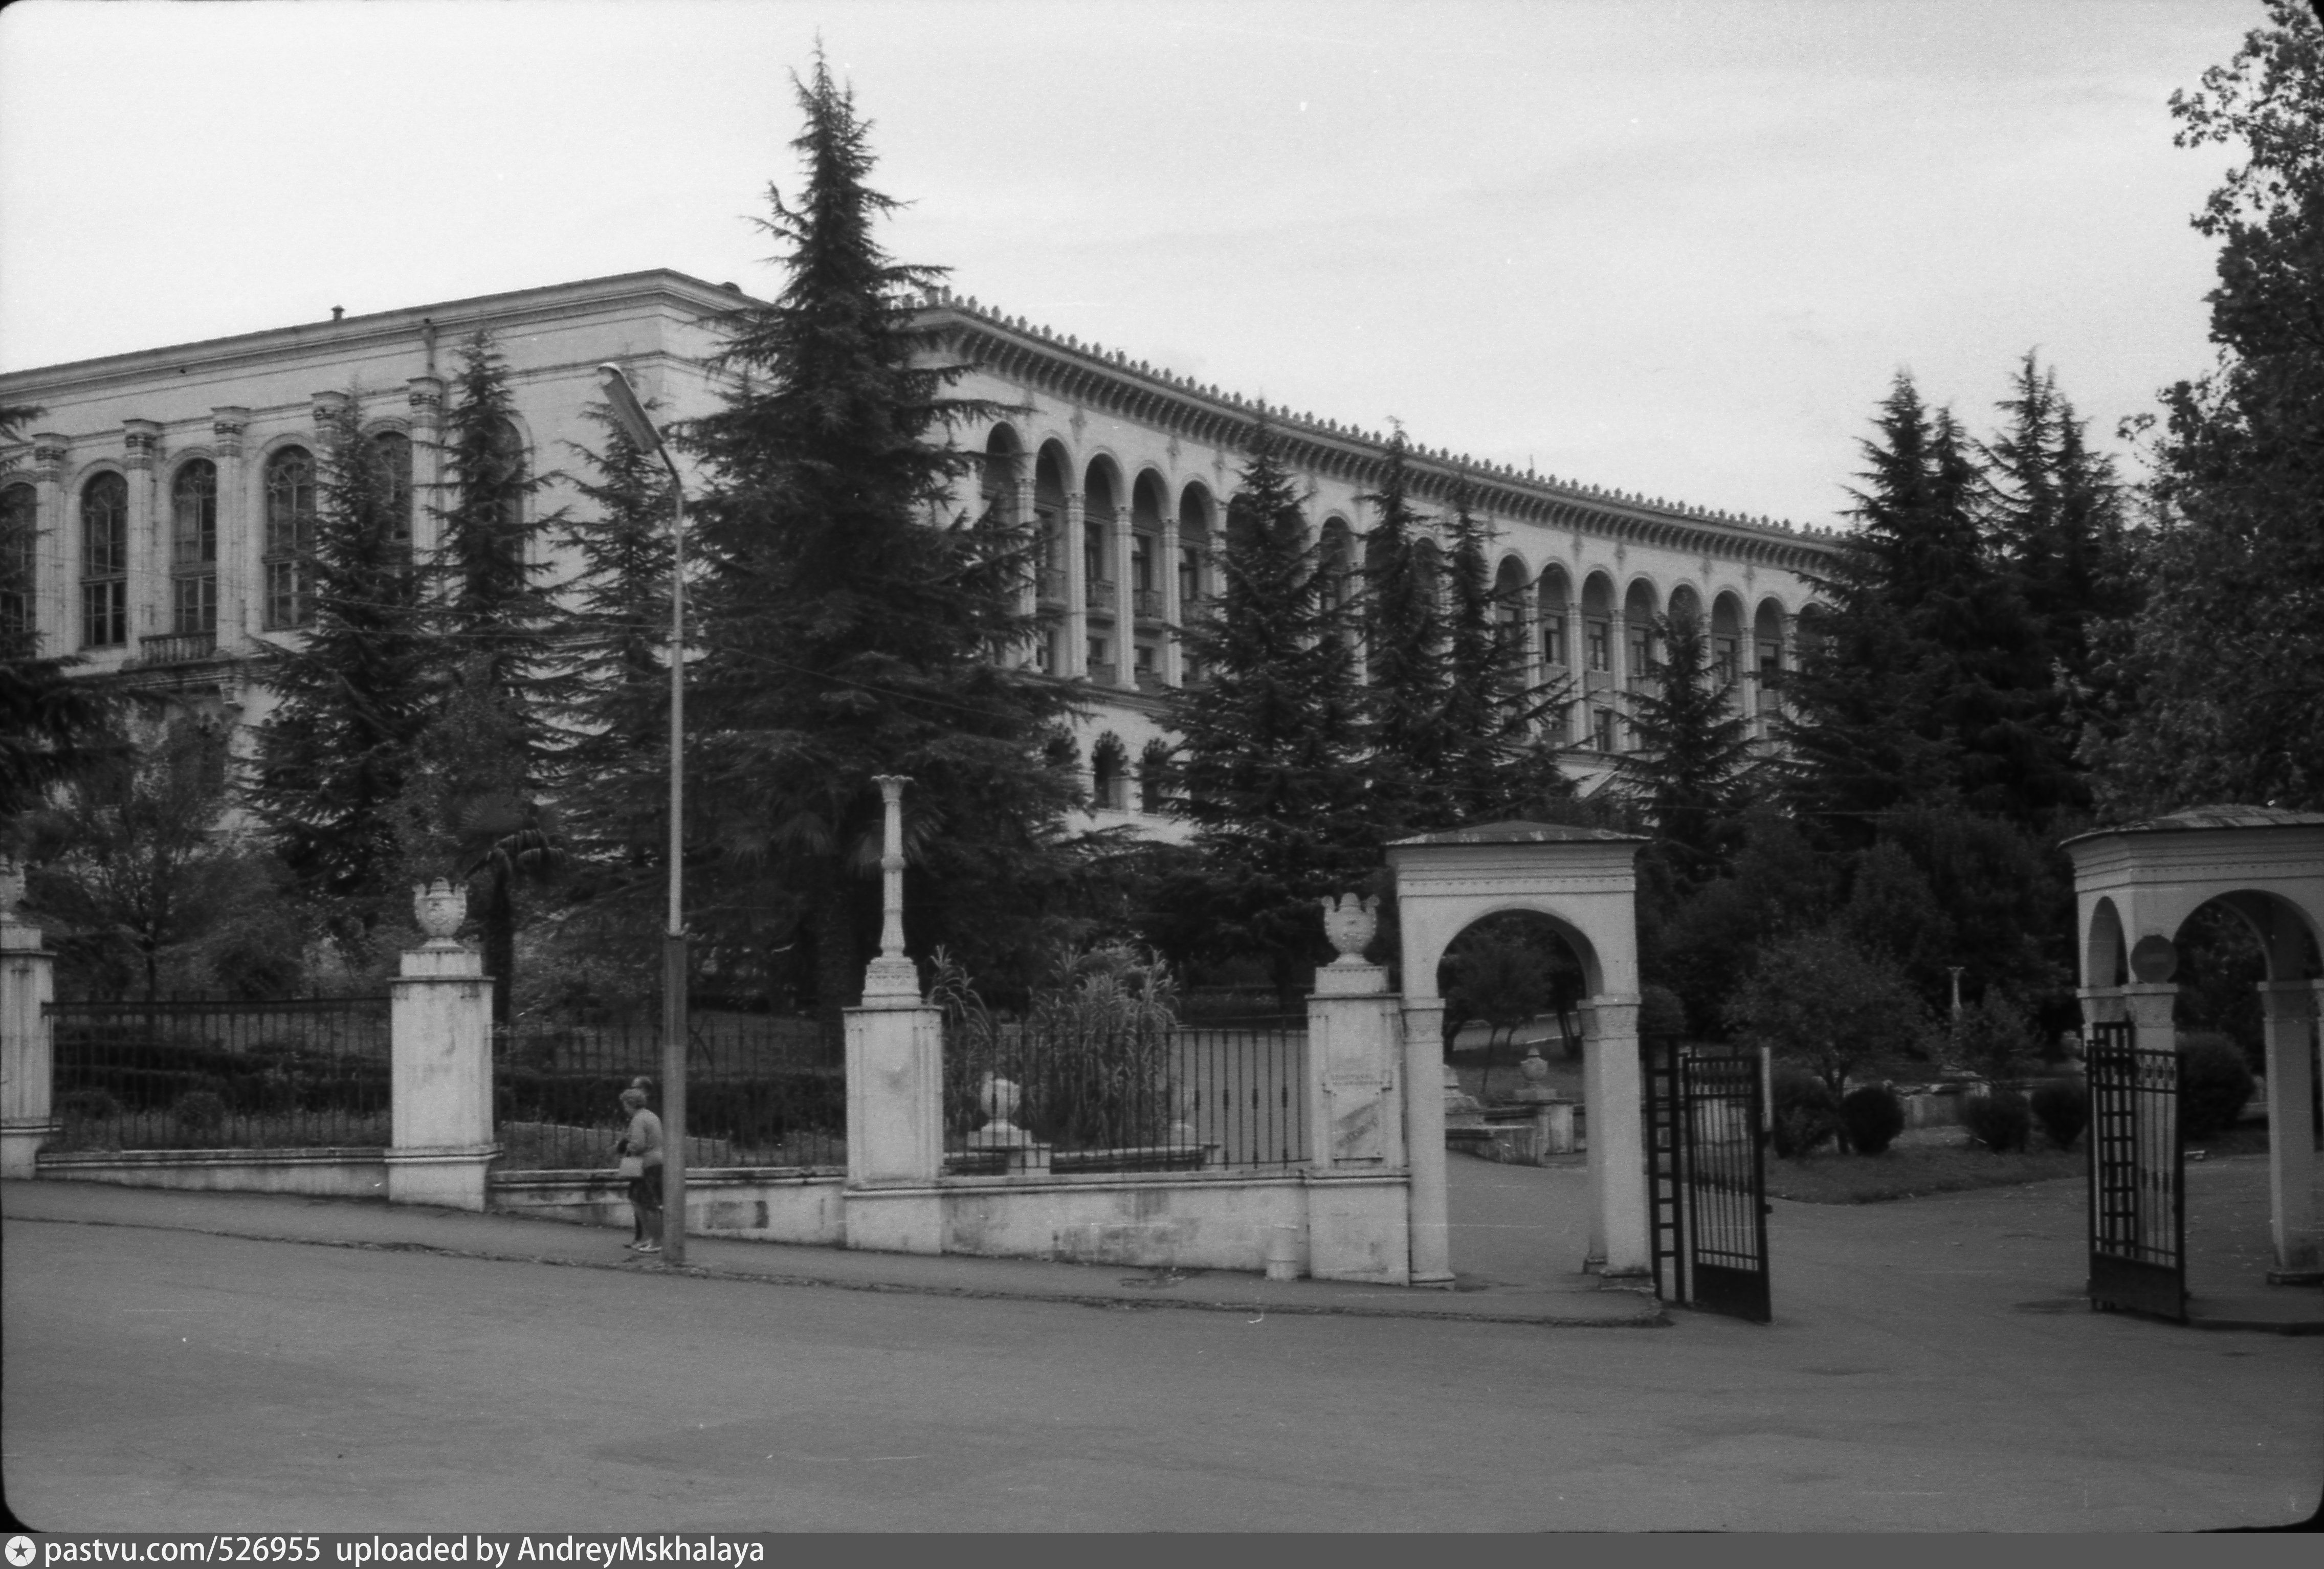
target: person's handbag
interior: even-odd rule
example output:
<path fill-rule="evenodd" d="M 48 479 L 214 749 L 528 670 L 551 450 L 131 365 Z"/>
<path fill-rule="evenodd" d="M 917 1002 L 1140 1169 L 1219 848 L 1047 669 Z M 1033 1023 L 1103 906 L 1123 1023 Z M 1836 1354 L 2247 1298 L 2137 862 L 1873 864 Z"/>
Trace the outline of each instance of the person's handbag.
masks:
<path fill-rule="evenodd" d="M 642 1177 L 644 1170 L 642 1158 L 638 1156 L 625 1156 L 620 1158 L 618 1166 L 618 1175 L 623 1178 L 633 1179 Z"/>

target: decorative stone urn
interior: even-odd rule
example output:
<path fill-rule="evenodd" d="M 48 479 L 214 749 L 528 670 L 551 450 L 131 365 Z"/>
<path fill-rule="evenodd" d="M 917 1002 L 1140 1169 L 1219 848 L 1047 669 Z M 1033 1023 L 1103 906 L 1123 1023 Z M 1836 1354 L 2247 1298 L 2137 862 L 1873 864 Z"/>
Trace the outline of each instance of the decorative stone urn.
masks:
<path fill-rule="evenodd" d="M 1336 904 L 1329 895 L 1319 900 L 1324 911 L 1324 925 L 1327 937 L 1338 951 L 1338 957 L 1332 963 L 1337 967 L 1351 967 L 1365 964 L 1364 953 L 1377 932 L 1379 896 L 1374 895 L 1359 901 L 1357 894 L 1351 892 L 1342 895 Z"/>
<path fill-rule="evenodd" d="M 465 887 L 457 887 L 447 879 L 438 879 L 415 885 L 414 904 L 415 917 L 430 946 L 456 946 L 452 939 L 466 916 L 467 896 Z"/>
<path fill-rule="evenodd" d="M 1541 1055 L 1539 1046 L 1530 1048 L 1527 1055 L 1517 1066 L 1526 1082 L 1517 1092 L 1517 1100 L 1527 1103 L 1554 1102 L 1559 1098 L 1547 1082 L 1551 1066 Z"/>
<path fill-rule="evenodd" d="M 982 1081 L 978 1099 L 988 1118 L 984 1125 L 968 1137 L 966 1143 L 975 1148 L 1018 1147 L 1032 1143 L 1029 1134 L 1015 1126 L 1012 1119 L 1021 1102 L 1021 1090 L 1014 1082 L 987 1072 Z"/>

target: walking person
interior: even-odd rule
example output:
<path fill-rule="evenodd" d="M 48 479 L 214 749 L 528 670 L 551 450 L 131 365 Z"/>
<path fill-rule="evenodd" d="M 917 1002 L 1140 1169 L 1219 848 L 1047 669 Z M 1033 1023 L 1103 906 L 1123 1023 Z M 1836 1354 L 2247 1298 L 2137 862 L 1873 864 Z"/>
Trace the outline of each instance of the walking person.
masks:
<path fill-rule="evenodd" d="M 661 1250 L 662 1223 L 663 1134 L 659 1117 L 647 1106 L 648 1094 L 643 1079 L 635 1082 L 620 1095 L 620 1104 L 630 1116 L 627 1131 L 615 1149 L 622 1160 L 622 1171 L 630 1177 L 629 1195 L 633 1215 L 633 1240 L 627 1248 L 641 1254 L 658 1254 Z"/>

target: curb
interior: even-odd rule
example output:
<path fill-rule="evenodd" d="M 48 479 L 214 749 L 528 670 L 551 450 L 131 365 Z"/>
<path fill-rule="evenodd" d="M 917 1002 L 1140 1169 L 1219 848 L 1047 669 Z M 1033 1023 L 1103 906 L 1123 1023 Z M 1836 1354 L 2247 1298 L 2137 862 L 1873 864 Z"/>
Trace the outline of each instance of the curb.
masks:
<path fill-rule="evenodd" d="M 248 1241 L 369 1251 L 414 1253 L 480 1261 L 520 1263 L 600 1270 L 633 1275 L 660 1275 L 770 1286 L 831 1288 L 865 1292 L 953 1297 L 956 1299 L 1037 1302 L 1134 1311 L 1169 1309 L 1296 1316 L 1333 1316 L 1410 1319 L 1446 1323 L 1504 1324 L 1582 1329 L 1667 1328 L 1674 1323 L 1665 1310 L 1617 1316 L 1546 1316 L 1536 1314 L 1456 1311 L 1360 1304 L 1277 1303 L 1249 1298 L 1172 1298 L 1092 1293 L 1022 1290 L 761 1273 L 690 1265 L 678 1269 L 631 1260 L 604 1260 L 460 1249 L 417 1241 L 379 1241 L 317 1238 L 119 1221 L 11 1215 L 14 1223 L 153 1230 Z"/>

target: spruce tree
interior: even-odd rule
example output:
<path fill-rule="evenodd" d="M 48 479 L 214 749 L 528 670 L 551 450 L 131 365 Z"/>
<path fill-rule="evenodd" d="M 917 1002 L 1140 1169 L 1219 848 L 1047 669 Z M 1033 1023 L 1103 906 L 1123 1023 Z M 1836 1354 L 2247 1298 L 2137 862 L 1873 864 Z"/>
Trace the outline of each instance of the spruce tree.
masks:
<path fill-rule="evenodd" d="M 767 229 L 785 249 L 786 284 L 774 302 L 737 311 L 717 364 L 736 386 L 687 437 L 709 476 L 695 516 L 703 576 L 694 603 L 703 654 L 688 672 L 689 769 L 691 916 L 729 978 L 791 941 L 812 947 L 817 1004 L 831 1021 L 857 994 L 876 928 L 881 804 L 873 776 L 908 774 L 908 917 L 918 952 L 943 941 L 981 974 L 1030 941 L 1047 880 L 1059 869 L 1055 833 L 1073 785 L 1042 762 L 1042 743 L 1068 710 L 1065 688 L 1002 657 L 1031 634 L 1015 597 L 1029 567 L 1029 539 L 996 517 L 953 513 L 951 487 L 981 459 L 949 444 L 950 431 L 992 411 L 945 392 L 965 367 L 927 365 L 934 346 L 911 298 L 940 274 L 892 261 L 874 240 L 873 226 L 897 205 L 870 186 L 869 126 L 821 58 L 799 89 L 805 185 L 795 206 L 772 190 Z"/>
<path fill-rule="evenodd" d="M 334 936 L 360 957 L 381 917 L 399 911 L 410 891 L 396 887 L 408 847 L 397 823 L 401 799 L 412 777 L 420 739 L 437 707 L 436 653 L 395 485 L 374 446 L 362 435 L 357 395 L 320 416 L 318 503 L 308 564 L 309 619 L 299 634 L 263 656 L 260 677 L 280 699 L 259 730 L 247 798 L 300 887 L 319 906 Z"/>
<path fill-rule="evenodd" d="M 1266 955 L 1280 995 L 1291 996 L 1300 966 L 1320 946 L 1315 900 L 1352 887 L 1377 865 L 1379 840 L 1363 789 L 1362 738 L 1351 639 L 1304 518 L 1302 495 L 1283 463 L 1275 432 L 1262 421 L 1252 436 L 1238 488 L 1230 499 L 1219 564 L 1223 589 L 1212 615 L 1188 628 L 1187 641 L 1204 675 L 1171 699 L 1170 722 L 1180 736 L 1178 813 L 1197 826 L 1197 843 L 1215 866 L 1213 928 L 1220 948 Z"/>
<path fill-rule="evenodd" d="M 1621 760 L 1619 788 L 1640 805 L 1655 836 L 1658 850 L 1683 888 L 1697 888 L 1728 871 L 1743 839 L 1744 816 L 1751 803 L 1756 766 L 1748 719 L 1733 698 L 1733 679 L 1722 679 L 1711 660 L 1701 620 L 1684 612 L 1657 619 L 1654 632 L 1662 654 L 1648 666 L 1651 684 L 1631 697 L 1630 720 L 1638 748 Z"/>

